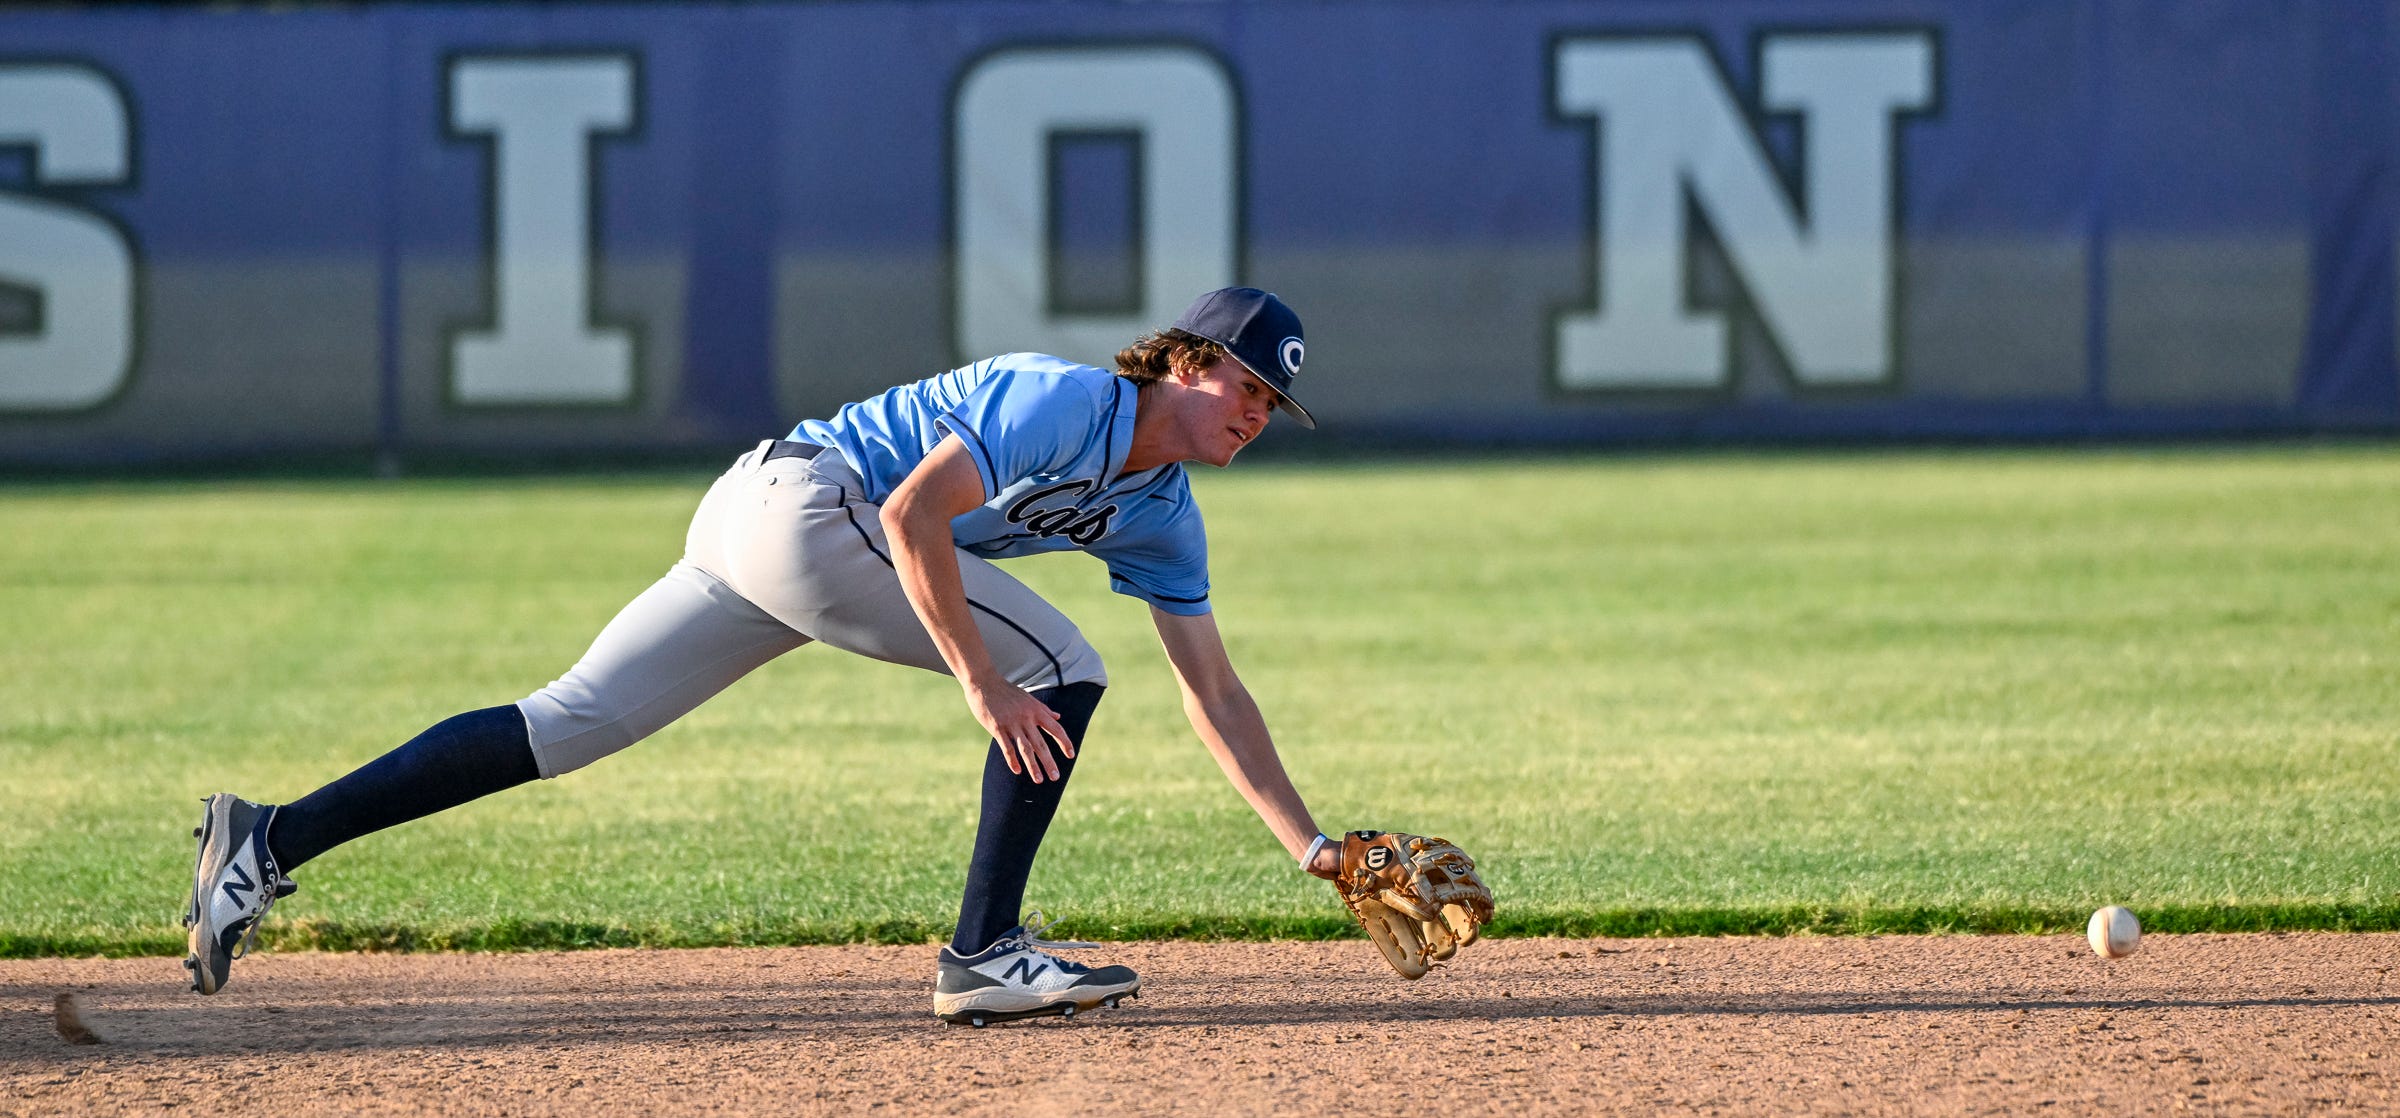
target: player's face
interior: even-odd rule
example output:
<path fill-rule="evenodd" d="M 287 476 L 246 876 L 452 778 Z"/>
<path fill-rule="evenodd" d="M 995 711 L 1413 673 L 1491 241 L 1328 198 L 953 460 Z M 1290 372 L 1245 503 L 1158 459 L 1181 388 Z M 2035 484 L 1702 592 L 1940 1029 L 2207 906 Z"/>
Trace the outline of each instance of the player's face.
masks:
<path fill-rule="evenodd" d="M 1222 467 L 1230 463 L 1234 456 L 1264 430 L 1279 399 L 1272 388 L 1238 362 L 1227 357 L 1204 369 L 1184 371 L 1186 434 L 1190 440 L 1194 459 Z"/>

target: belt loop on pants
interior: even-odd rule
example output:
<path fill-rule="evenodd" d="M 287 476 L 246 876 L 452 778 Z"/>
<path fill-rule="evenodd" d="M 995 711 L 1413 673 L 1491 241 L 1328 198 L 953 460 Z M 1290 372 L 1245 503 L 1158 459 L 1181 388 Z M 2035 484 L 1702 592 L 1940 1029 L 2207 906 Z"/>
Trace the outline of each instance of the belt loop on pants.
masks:
<path fill-rule="evenodd" d="M 760 460 L 761 464 L 783 458 L 812 459 L 821 453 L 825 448 L 816 444 L 787 440 L 775 440 L 768 446 L 764 455 Z"/>

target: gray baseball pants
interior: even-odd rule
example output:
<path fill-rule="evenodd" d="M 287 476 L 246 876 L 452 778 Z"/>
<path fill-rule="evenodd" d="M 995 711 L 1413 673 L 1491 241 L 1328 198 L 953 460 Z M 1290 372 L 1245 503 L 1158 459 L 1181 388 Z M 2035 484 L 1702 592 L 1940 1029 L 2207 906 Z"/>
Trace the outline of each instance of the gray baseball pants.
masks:
<path fill-rule="evenodd" d="M 771 440 L 744 454 L 713 484 L 692 519 L 682 560 L 616 615 L 569 673 L 520 702 L 541 776 L 556 777 L 639 742 L 773 658 L 815 640 L 858 654 L 947 674 L 949 669 L 900 588 L 876 505 L 865 500 L 859 477 L 836 451 L 767 460 Z M 992 660 L 1013 684 L 1030 691 L 1080 682 L 1107 683 L 1100 657 L 1066 616 L 991 562 L 961 551 L 957 555 L 967 596 Z"/>

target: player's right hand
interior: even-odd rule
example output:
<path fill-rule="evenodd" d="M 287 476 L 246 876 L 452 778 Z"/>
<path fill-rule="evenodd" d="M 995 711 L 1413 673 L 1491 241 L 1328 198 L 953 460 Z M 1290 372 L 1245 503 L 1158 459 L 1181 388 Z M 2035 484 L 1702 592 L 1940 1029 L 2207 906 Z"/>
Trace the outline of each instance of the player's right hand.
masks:
<path fill-rule="evenodd" d="M 1059 779 L 1061 774 L 1051 748 L 1052 742 L 1063 757 L 1075 757 L 1074 743 L 1054 711 L 1026 691 L 1008 682 L 982 686 L 965 685 L 966 698 L 971 711 L 999 746 L 1003 758 L 1012 773 L 1027 775 L 1035 783 Z"/>

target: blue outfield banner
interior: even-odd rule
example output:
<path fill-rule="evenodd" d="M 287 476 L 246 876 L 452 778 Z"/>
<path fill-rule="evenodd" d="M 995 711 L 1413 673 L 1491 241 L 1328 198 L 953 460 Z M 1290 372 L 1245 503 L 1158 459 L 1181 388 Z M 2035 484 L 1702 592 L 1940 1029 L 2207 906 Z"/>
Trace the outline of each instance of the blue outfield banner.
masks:
<path fill-rule="evenodd" d="M 409 6 L 284 10 L 119 7 L 0 13 L 0 464 L 63 464 L 381 451 L 539 454 L 733 448 L 860 395 L 998 351 L 1036 349 L 1097 363 L 1205 288 L 1248 282 L 1281 292 L 1308 322 L 1307 396 L 1328 433 L 1359 442 L 1796 438 L 1979 438 L 2400 430 L 2394 153 L 2400 146 L 2391 3 L 2221 0 L 1609 3 L 1029 3 L 921 0 L 838 4 Z"/>

